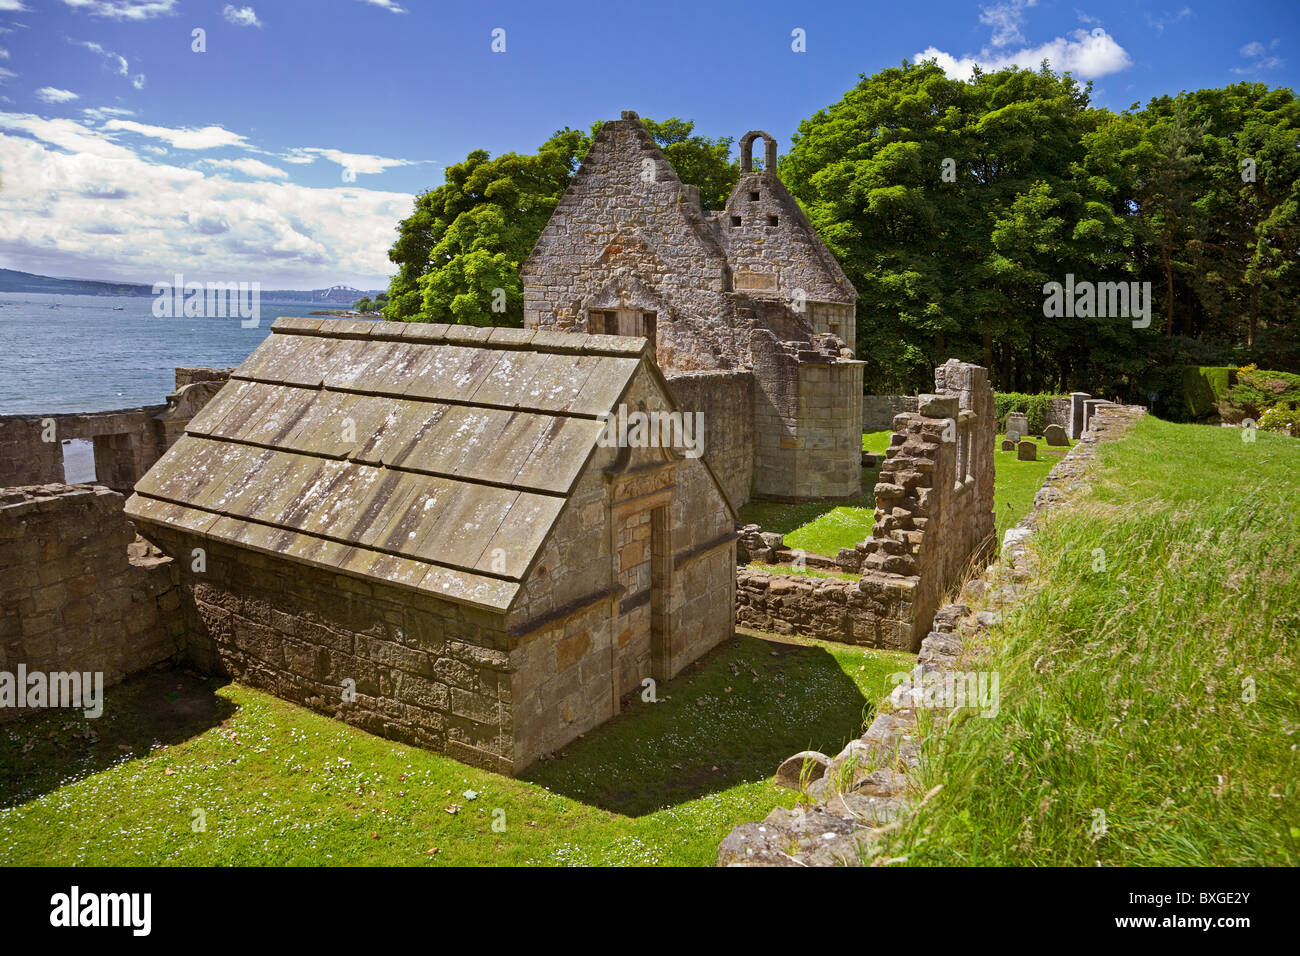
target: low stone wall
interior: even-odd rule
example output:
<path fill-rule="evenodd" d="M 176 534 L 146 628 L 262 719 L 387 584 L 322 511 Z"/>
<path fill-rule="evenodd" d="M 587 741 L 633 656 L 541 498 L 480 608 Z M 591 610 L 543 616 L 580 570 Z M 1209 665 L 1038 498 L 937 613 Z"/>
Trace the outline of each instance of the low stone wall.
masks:
<path fill-rule="evenodd" d="M 134 672 L 180 654 L 184 627 L 177 613 L 180 603 L 170 560 L 147 548 L 123 513 L 124 496 L 102 486 L 53 484 L 0 489 L 0 669 L 12 673 L 20 663 L 30 671 L 102 672 L 105 685 L 114 684 Z M 0 708 L 0 720 L 11 719 L 25 711 Z"/>
<path fill-rule="evenodd" d="M 675 402 L 682 412 L 702 412 L 704 416 L 704 456 L 734 506 L 738 508 L 750 500 L 755 464 L 755 451 L 752 412 L 754 401 L 754 375 L 748 371 L 707 371 L 671 374 L 666 377 Z"/>
<path fill-rule="evenodd" d="M 904 616 L 915 586 L 912 580 L 895 581 L 882 576 L 882 592 L 878 595 L 861 590 L 858 580 L 772 573 L 743 567 L 737 569 L 736 589 L 737 621 L 739 625 L 770 633 L 799 635 L 824 640 L 899 650 L 912 650 L 912 621 Z"/>
<path fill-rule="evenodd" d="M 862 431 L 880 431 L 893 428 L 893 420 L 899 414 L 917 412 L 918 400 L 916 396 L 890 395 L 864 395 L 862 399 L 863 412 L 862 419 Z"/>
<path fill-rule="evenodd" d="M 978 661 L 988 646 L 987 629 L 998 625 L 1006 608 L 1022 598 L 1032 583 L 1033 563 L 1027 544 L 1040 517 L 1088 485 L 1099 442 L 1120 439 L 1144 413 L 1143 408 L 1105 404 L 1093 413 L 1089 430 L 1048 475 L 1036 496 L 1033 510 L 1006 535 L 1001 558 L 967 582 L 954 603 L 945 604 L 934 615 L 933 628 L 921 643 L 916 667 L 892 691 L 864 733 L 847 744 L 835 757 L 808 751 L 791 756 L 776 770 L 777 785 L 806 790 L 809 800 L 789 809 L 777 807 L 760 823 L 746 823 L 735 828 L 719 846 L 718 864 L 734 866 L 817 866 L 862 865 L 881 859 L 880 838 L 927 802 L 907 776 L 919 763 L 924 739 L 919 711 L 930 712 L 929 728 L 944 727 L 962 703 L 968 709 L 998 706 L 999 686 L 992 701 L 980 699 Z M 964 693 L 948 695 L 961 684 Z M 985 693 L 991 687 L 986 674 Z"/>
<path fill-rule="evenodd" d="M 64 483 L 63 441 L 80 440 L 93 442 L 96 483 L 128 495 L 135 483 L 181 435 L 187 422 L 217 393 L 228 378 L 231 370 L 181 367 L 176 369 L 177 391 L 168 396 L 165 404 L 99 412 L 0 416 L 0 487 Z"/>

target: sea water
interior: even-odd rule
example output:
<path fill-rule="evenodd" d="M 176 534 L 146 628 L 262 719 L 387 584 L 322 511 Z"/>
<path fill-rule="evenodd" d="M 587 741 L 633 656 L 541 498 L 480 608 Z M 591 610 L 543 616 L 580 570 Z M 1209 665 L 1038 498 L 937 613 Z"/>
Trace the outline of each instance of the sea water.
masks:
<path fill-rule="evenodd" d="M 162 403 L 175 388 L 175 366 L 231 367 L 242 362 L 266 336 L 277 315 L 302 315 L 331 306 L 300 302 L 284 304 L 261 301 L 259 326 L 243 329 L 240 318 L 156 318 L 152 311 L 153 298 L 21 293 L 0 293 L 0 415 L 107 411 Z"/>

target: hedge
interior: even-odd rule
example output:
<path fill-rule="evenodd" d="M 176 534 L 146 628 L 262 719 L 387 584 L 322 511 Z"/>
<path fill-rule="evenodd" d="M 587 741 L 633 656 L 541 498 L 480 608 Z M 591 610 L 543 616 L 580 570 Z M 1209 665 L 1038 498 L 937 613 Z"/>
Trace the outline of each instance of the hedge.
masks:
<path fill-rule="evenodd" d="M 996 412 L 999 431 L 1004 431 L 1006 416 L 1012 412 L 1021 412 L 1027 416 L 1029 429 L 1032 434 L 1042 434 L 1047 424 L 1047 411 L 1052 400 L 1068 397 L 1058 394 L 1012 393 L 995 393 Z"/>
<path fill-rule="evenodd" d="M 1193 420 L 1206 418 L 1218 413 L 1221 402 L 1227 400 L 1235 369 L 1231 367 L 1205 366 L 1187 366 L 1183 373 L 1183 393 L 1187 408 Z"/>

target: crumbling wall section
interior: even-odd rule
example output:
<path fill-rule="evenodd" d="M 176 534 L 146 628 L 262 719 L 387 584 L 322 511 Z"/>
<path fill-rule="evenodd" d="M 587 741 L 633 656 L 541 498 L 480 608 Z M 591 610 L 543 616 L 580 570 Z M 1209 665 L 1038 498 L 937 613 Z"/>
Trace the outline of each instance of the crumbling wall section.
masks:
<path fill-rule="evenodd" d="M 130 674 L 180 654 L 184 633 L 172 561 L 147 547 L 123 512 L 124 496 L 102 486 L 51 484 L 0 489 L 0 670 L 12 672 L 21 663 L 30 671 L 102 672 L 105 685 L 115 684 Z M 0 707 L 0 721 L 22 712 Z"/>
<path fill-rule="evenodd" d="M 46 484 L 61 484 L 65 481 L 63 442 L 70 439 L 93 442 L 96 482 L 122 494 L 129 494 L 133 485 L 184 432 L 184 427 L 215 394 L 229 377 L 230 369 L 177 367 L 176 389 L 164 404 L 101 412 L 0 416 L 0 488 Z"/>
<path fill-rule="evenodd" d="M 738 574 L 738 621 L 750 627 L 912 651 L 917 649 L 945 595 L 959 582 L 969 567 L 991 555 L 995 543 L 993 501 L 995 414 L 993 393 L 984 368 L 951 360 L 936 370 L 936 393 L 919 396 L 917 411 L 897 415 L 890 449 L 875 490 L 876 508 L 872 537 L 839 555 L 840 565 L 861 570 L 860 580 L 848 583 L 743 569 Z"/>
<path fill-rule="evenodd" d="M 882 431 L 888 429 L 892 430 L 894 418 L 899 414 L 906 412 L 916 412 L 918 401 L 917 396 L 895 395 L 864 395 L 862 401 L 863 412 L 862 421 L 862 431 Z"/>

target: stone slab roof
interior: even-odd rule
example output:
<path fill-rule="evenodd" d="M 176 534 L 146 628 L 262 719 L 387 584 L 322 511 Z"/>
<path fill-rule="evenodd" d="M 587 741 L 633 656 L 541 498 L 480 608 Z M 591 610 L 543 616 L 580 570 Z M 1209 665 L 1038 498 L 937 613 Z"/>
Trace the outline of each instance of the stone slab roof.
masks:
<path fill-rule="evenodd" d="M 507 610 L 594 449 L 603 426 L 597 416 L 614 411 L 651 347 L 641 338 L 516 329 L 280 317 L 263 343 L 233 374 L 230 381 L 189 424 L 184 435 L 137 484 L 125 510 L 136 521 L 180 528 L 212 539 L 498 611 Z"/>

